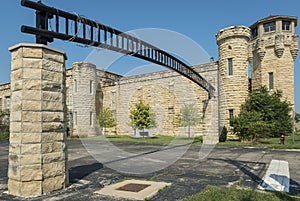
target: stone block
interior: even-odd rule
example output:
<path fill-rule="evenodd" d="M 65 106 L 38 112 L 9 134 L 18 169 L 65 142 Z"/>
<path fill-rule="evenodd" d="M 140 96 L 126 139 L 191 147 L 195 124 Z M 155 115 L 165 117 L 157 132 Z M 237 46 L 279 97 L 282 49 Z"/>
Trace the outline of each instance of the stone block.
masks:
<path fill-rule="evenodd" d="M 23 78 L 23 69 L 20 68 L 20 69 L 15 70 L 11 71 L 11 81 L 19 80 Z"/>
<path fill-rule="evenodd" d="M 10 116 L 10 117 L 13 122 L 17 122 L 21 121 L 22 116 L 22 112 L 20 111 L 11 111 Z"/>
<path fill-rule="evenodd" d="M 42 146 L 42 152 L 43 154 L 48 153 L 59 152 L 63 152 L 64 150 L 65 143 L 63 142 L 52 142 L 50 143 L 43 143 Z"/>
<path fill-rule="evenodd" d="M 64 162 L 52 162 L 54 163 L 43 164 L 43 178 L 45 179 L 58 176 L 63 176 L 65 173 L 65 166 Z"/>
<path fill-rule="evenodd" d="M 42 68 L 49 71 L 56 72 L 60 72 L 60 73 L 64 72 L 64 68 L 65 69 L 63 64 L 61 63 L 60 63 L 46 59 L 44 59 L 43 62 L 43 66 Z"/>
<path fill-rule="evenodd" d="M 65 158 L 64 159 L 64 154 L 61 152 L 54 152 L 56 153 L 51 153 L 43 154 L 43 159 L 42 163 L 44 164 L 58 162 L 63 162 Z"/>
<path fill-rule="evenodd" d="M 64 113 L 62 112 L 43 112 L 42 115 L 42 121 L 45 122 L 62 122 L 64 117 Z"/>
<path fill-rule="evenodd" d="M 11 84 L 11 90 L 12 92 L 22 90 L 23 86 L 23 81 L 21 80 L 14 80 L 16 81 L 12 81 Z"/>
<path fill-rule="evenodd" d="M 17 143 L 12 142 L 12 138 L 15 142 L 16 141 L 14 137 L 13 139 L 14 136 L 13 136 L 10 141 L 9 148 L 9 153 L 12 154 L 20 155 L 21 153 L 21 145 L 20 147 L 21 140 L 21 136 L 16 137 L 19 139 Z M 10 134 L 11 136 L 13 135 L 17 135 L 15 134 Z M 16 133 L 19 134 L 21 133 Z"/>
<path fill-rule="evenodd" d="M 57 83 L 50 81 L 45 80 L 45 82 L 43 79 L 42 84 L 42 90 L 45 91 L 51 91 L 58 92 L 62 92 L 63 88 L 62 83 Z"/>
<path fill-rule="evenodd" d="M 41 112 L 33 111 L 23 111 L 22 114 L 22 121 L 25 122 L 41 122 L 42 118 L 42 116 Z"/>
<path fill-rule="evenodd" d="M 22 144 L 21 147 L 21 153 L 22 155 L 35 154 L 39 154 L 41 153 L 41 149 L 42 145 L 40 144 Z"/>
<path fill-rule="evenodd" d="M 25 133 L 38 133 L 42 132 L 42 126 L 41 122 L 23 122 L 22 125 L 22 132 Z"/>
<path fill-rule="evenodd" d="M 41 71 L 42 73 L 41 69 L 37 69 L 23 68 L 23 78 L 26 79 L 33 79 L 40 80 L 42 75 Z"/>
<path fill-rule="evenodd" d="M 11 111 L 18 111 L 22 110 L 22 101 L 20 100 L 21 101 L 16 101 L 12 100 L 14 101 L 11 103 Z"/>
<path fill-rule="evenodd" d="M 41 101 L 40 101 L 24 100 L 22 103 L 22 107 L 23 111 L 41 111 Z"/>
<path fill-rule="evenodd" d="M 15 49 L 15 50 L 11 52 L 11 60 L 13 61 L 18 59 L 22 59 L 23 57 L 23 53 L 22 48 L 17 48 L 19 49 Z"/>
<path fill-rule="evenodd" d="M 22 155 L 21 158 L 21 162 L 22 166 L 25 165 L 38 165 L 42 164 L 42 159 L 41 161 L 42 155 L 40 154 L 31 154 L 27 155 Z"/>
<path fill-rule="evenodd" d="M 42 48 L 25 47 L 24 47 L 22 48 L 23 50 L 23 55 L 21 55 L 25 58 L 38 58 L 42 59 L 43 57 L 43 52 Z"/>
<path fill-rule="evenodd" d="M 21 170 L 21 181 L 41 181 L 43 177 L 42 176 L 42 166 L 41 164 L 33 165 L 23 165 L 22 163 Z"/>
<path fill-rule="evenodd" d="M 42 127 L 42 131 L 45 132 L 63 132 L 64 126 L 63 128 L 63 123 L 61 122 L 43 122 Z"/>
<path fill-rule="evenodd" d="M 41 143 L 41 133 L 22 133 L 22 140 L 21 140 L 23 144 L 28 144 Z"/>
<path fill-rule="evenodd" d="M 41 90 L 23 90 L 22 97 L 23 100 L 31 100 L 40 101 L 42 97 L 41 98 L 42 94 L 41 96 L 42 93 Z"/>
<path fill-rule="evenodd" d="M 15 165 L 17 164 L 11 164 L 9 169 L 8 170 L 8 177 L 11 179 L 20 181 L 21 179 L 21 169 L 19 164 Z"/>
<path fill-rule="evenodd" d="M 41 90 L 41 80 L 23 80 L 23 89 L 26 90 Z"/>
<path fill-rule="evenodd" d="M 22 68 L 23 64 L 23 59 L 22 58 L 18 58 L 13 60 L 12 59 L 11 66 L 11 71 L 14 71 Z"/>
<path fill-rule="evenodd" d="M 8 181 L 8 193 L 15 196 L 21 196 L 21 182 L 20 182 L 16 180 L 14 180 L 10 178 Z"/>
<path fill-rule="evenodd" d="M 47 193 L 53 191 L 62 189 L 66 187 L 65 177 L 63 176 L 55 176 L 57 177 L 49 178 L 44 179 L 43 184 L 43 193 Z"/>
<path fill-rule="evenodd" d="M 19 154 L 15 154 L 11 153 L 9 155 L 9 159 L 10 165 L 15 166 L 19 167 L 18 166 L 20 165 L 21 159 L 20 155 Z"/>
<path fill-rule="evenodd" d="M 12 120 L 10 123 L 10 132 L 13 133 L 18 133 L 22 132 L 22 126 L 21 122 L 14 122 L 12 118 L 11 120 Z"/>
<path fill-rule="evenodd" d="M 62 132 L 43 132 L 42 135 L 42 141 L 43 143 L 46 142 L 63 141 L 64 139 L 64 133 Z"/>
<path fill-rule="evenodd" d="M 35 196 L 42 195 L 42 181 L 30 181 L 26 182 L 21 182 L 21 196 L 26 197 L 30 197 Z"/>
<path fill-rule="evenodd" d="M 46 80 L 54 82 L 58 82 L 58 83 L 63 81 L 63 74 L 60 72 L 54 72 L 46 70 L 42 70 L 42 80 Z"/>
<path fill-rule="evenodd" d="M 64 64 L 65 60 L 65 55 L 63 54 L 58 54 L 58 53 L 48 49 L 44 49 L 43 51 L 44 55 L 44 59 L 50 60 L 58 62 L 62 64 Z"/>
<path fill-rule="evenodd" d="M 42 101 L 42 110 L 45 111 L 63 111 L 64 107 L 63 109 L 63 105 L 62 102 L 58 102 L 46 101 Z"/>
<path fill-rule="evenodd" d="M 12 93 L 11 98 L 12 103 L 10 104 L 14 104 L 14 102 L 18 102 L 22 101 L 22 95 L 23 91 L 19 90 L 21 91 L 14 91 L 16 92 Z"/>
<path fill-rule="evenodd" d="M 50 102 L 57 101 L 61 103 L 62 103 L 63 98 L 63 94 L 60 92 L 47 91 L 43 91 L 42 94 L 42 100 L 47 101 L 52 101 Z"/>
<path fill-rule="evenodd" d="M 35 69 L 33 68 L 37 69 L 40 69 L 42 65 L 43 62 L 44 61 L 38 58 L 24 58 L 22 63 L 23 68 L 30 68 Z"/>

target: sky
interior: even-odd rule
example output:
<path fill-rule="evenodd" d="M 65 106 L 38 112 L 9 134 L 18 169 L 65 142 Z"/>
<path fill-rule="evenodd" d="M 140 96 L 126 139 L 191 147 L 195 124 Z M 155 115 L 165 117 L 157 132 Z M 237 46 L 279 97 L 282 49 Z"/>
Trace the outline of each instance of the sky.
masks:
<path fill-rule="evenodd" d="M 44 4 L 69 12 L 81 15 L 85 17 L 99 22 L 122 31 L 128 31 L 137 29 L 154 28 L 169 30 L 179 33 L 191 39 L 201 46 L 208 54 L 211 57 L 218 59 L 218 48 L 216 44 L 215 35 L 220 29 L 230 26 L 239 25 L 250 26 L 258 20 L 266 17 L 270 15 L 279 15 L 300 16 L 300 0 L 253 0 L 249 1 L 235 0 L 210 0 L 210 1 L 198 0 L 109 0 L 42 0 Z M 10 82 L 10 54 L 8 48 L 19 43 L 35 43 L 35 36 L 21 33 L 21 25 L 35 26 L 35 15 L 34 10 L 20 6 L 20 0 L 1 0 L 0 15 L 1 19 L 0 60 L 1 68 L 0 79 L 0 83 L 5 83 Z M 72 63 L 78 61 L 84 61 L 93 50 L 93 47 L 85 47 L 69 42 L 56 40 L 48 46 L 50 46 L 65 51 L 68 57 L 66 64 L 67 68 L 71 67 Z M 295 108 L 297 113 L 300 113 L 300 79 L 298 79 L 300 74 L 300 60 L 298 57 L 295 63 Z M 296 29 L 296 33 L 300 34 L 300 25 Z M 119 70 L 119 74 L 124 73 L 124 68 Z"/>

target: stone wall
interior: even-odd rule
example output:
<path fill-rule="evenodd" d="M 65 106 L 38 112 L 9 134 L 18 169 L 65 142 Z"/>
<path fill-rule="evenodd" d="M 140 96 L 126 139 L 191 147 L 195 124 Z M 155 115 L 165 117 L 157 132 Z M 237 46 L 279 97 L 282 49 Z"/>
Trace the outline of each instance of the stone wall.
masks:
<path fill-rule="evenodd" d="M 220 101 L 220 126 L 223 127 L 224 126 L 228 128 L 230 127 L 229 122 L 229 110 L 233 110 L 233 115 L 238 115 L 240 111 L 240 107 L 245 101 L 248 96 L 248 83 L 249 85 L 248 76 L 248 42 L 250 39 L 250 30 L 248 27 L 240 26 L 236 26 L 232 27 L 226 28 L 218 32 L 216 36 L 218 47 L 219 54 L 219 58 L 220 84 L 219 82 L 220 91 L 219 95 Z M 232 59 L 232 75 L 229 75 L 228 59 Z"/>
<path fill-rule="evenodd" d="M 4 110 L 8 110 L 10 105 L 10 95 L 11 97 L 10 83 L 5 83 L 7 84 L 1 84 L 0 87 L 0 111 Z"/>
<path fill-rule="evenodd" d="M 116 132 L 119 134 L 127 134 L 132 135 L 135 131 L 127 124 L 130 122 L 129 117 L 130 111 L 140 100 L 150 105 L 156 115 L 156 120 L 158 123 L 158 127 L 150 131 L 155 135 L 186 135 L 186 128 L 179 128 L 174 126 L 174 121 L 176 117 L 180 113 L 180 109 L 186 104 L 194 104 L 198 111 L 201 117 L 204 116 L 203 111 L 204 106 L 208 97 L 207 92 L 197 85 L 177 73 L 170 70 L 121 78 L 115 86 L 103 87 L 103 103 L 104 107 L 109 107 L 113 112 L 117 120 L 117 125 Z M 213 86 L 217 86 L 217 66 L 215 62 L 207 64 L 194 66 L 195 70 L 199 72 L 211 82 Z M 203 124 L 201 124 L 192 128 L 193 135 L 203 135 Z M 206 122 L 210 123 L 211 116 L 208 112 Z M 210 104 L 208 104 L 208 108 L 210 108 Z"/>

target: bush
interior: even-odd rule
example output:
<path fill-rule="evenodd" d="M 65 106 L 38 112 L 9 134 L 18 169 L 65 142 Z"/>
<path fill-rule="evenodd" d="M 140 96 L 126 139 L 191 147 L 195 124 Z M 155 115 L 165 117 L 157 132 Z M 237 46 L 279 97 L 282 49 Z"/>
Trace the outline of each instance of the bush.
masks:
<path fill-rule="evenodd" d="M 224 126 L 222 129 L 221 133 L 219 137 L 219 142 L 225 142 L 227 139 L 227 128 Z"/>
<path fill-rule="evenodd" d="M 8 132 L 0 132 L 0 140 L 9 140 L 10 133 Z"/>

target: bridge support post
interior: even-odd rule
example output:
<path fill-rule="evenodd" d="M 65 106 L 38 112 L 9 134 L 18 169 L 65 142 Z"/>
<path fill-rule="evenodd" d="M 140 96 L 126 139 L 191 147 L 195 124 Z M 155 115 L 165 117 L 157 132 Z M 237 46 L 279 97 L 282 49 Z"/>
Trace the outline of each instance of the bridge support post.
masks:
<path fill-rule="evenodd" d="M 64 52 L 39 44 L 19 44 L 10 48 L 11 54 L 11 95 L 10 118 L 10 137 L 9 156 L 8 179 L 8 193 L 17 196 L 28 197 L 41 195 L 59 189 L 65 188 L 68 183 L 67 156 L 65 121 L 66 100 L 65 97 L 65 62 L 66 56 Z"/>

